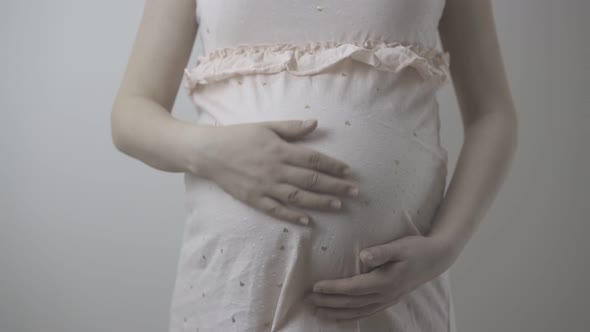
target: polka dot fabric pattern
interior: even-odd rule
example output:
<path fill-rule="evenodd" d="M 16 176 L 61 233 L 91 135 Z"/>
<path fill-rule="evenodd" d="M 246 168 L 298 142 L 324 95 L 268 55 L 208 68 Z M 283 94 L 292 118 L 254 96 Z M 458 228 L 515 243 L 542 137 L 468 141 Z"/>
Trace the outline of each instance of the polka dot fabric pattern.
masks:
<path fill-rule="evenodd" d="M 292 144 L 300 144 L 344 161 L 353 167 L 353 179 L 360 187 L 360 196 L 344 199 L 341 211 L 305 210 L 312 218 L 310 225 L 299 225 L 276 219 L 235 199 L 211 181 L 185 172 L 186 218 L 173 296 L 171 300 L 169 331 L 371 332 L 455 332 L 453 307 L 448 271 L 403 297 L 400 302 L 370 317 L 338 322 L 315 317 L 302 298 L 317 280 L 344 278 L 366 272 L 357 257 L 363 248 L 386 243 L 408 235 L 427 234 L 444 194 L 447 174 L 447 151 L 440 145 L 437 91 L 449 78 L 449 55 L 435 50 L 436 27 L 444 5 L 442 0 L 293 1 L 259 0 L 198 0 L 196 13 L 204 52 L 195 65 L 186 69 L 186 90 L 194 105 L 200 124 L 217 126 L 275 120 L 318 118 L 318 129 Z"/>

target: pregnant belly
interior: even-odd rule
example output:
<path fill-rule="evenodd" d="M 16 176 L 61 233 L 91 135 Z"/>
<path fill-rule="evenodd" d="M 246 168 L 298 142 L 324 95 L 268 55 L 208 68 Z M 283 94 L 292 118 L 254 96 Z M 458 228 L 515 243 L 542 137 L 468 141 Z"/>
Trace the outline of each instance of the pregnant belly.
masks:
<path fill-rule="evenodd" d="M 278 220 L 235 199 L 214 183 L 185 173 L 187 217 L 181 268 L 190 268 L 193 276 L 212 291 L 224 289 L 223 293 L 243 296 L 244 303 L 285 303 L 284 293 L 298 298 L 318 280 L 348 277 L 365 271 L 357 255 L 364 248 L 389 242 L 406 235 L 427 234 L 442 197 L 446 182 L 446 150 L 440 146 L 438 110 L 433 90 L 423 83 L 412 69 L 396 74 L 376 71 L 367 66 L 345 62 L 319 75 L 296 77 L 284 72 L 278 74 L 238 76 L 206 87 L 203 93 L 193 96 L 199 115 L 199 123 L 222 125 L 273 120 L 318 118 L 318 128 L 301 140 L 293 142 L 335 157 L 351 165 L 353 172 L 352 180 L 359 184 L 360 194 L 353 198 L 344 198 L 341 211 L 306 210 L 313 220 L 306 226 Z"/>

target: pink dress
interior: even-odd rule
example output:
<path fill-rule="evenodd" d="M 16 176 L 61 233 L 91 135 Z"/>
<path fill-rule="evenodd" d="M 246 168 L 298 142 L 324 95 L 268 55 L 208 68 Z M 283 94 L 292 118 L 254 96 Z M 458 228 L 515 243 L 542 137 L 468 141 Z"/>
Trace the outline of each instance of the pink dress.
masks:
<path fill-rule="evenodd" d="M 307 210 L 313 221 L 307 226 L 278 220 L 235 199 L 211 181 L 185 173 L 186 220 L 175 285 L 170 308 L 169 332 L 193 331 L 360 332 L 455 332 L 453 307 L 448 271 L 406 295 L 400 302 L 367 318 L 338 322 L 313 316 L 309 306 L 302 301 L 305 294 L 317 280 L 344 278 L 365 272 L 357 255 L 364 248 L 389 242 L 404 236 L 427 233 L 444 194 L 447 174 L 447 151 L 440 145 L 437 91 L 449 78 L 449 55 L 437 50 L 438 22 L 445 4 L 445 0 L 198 0 L 196 15 L 205 54 L 199 57 L 196 65 L 186 69 L 187 90 L 194 103 L 199 123 L 219 126 L 259 121 L 318 118 L 318 129 L 296 142 L 344 161 L 353 167 L 353 180 L 359 184 L 361 194 L 355 198 L 344 198 L 342 211 Z"/>

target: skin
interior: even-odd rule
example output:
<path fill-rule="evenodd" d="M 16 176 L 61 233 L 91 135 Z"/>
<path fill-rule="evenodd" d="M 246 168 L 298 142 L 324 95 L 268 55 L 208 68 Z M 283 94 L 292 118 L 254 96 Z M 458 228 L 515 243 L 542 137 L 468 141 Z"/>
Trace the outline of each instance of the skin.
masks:
<path fill-rule="evenodd" d="M 122 82 L 114 101 L 111 114 L 111 128 L 113 143 L 122 152 L 160 170 L 172 172 L 188 172 L 213 181 L 235 198 L 278 219 L 307 224 L 311 218 L 305 212 L 294 207 L 328 210 L 339 209 L 342 203 L 340 197 L 355 196 L 358 185 L 344 178 L 351 174 L 346 172 L 347 164 L 324 154 L 290 142 L 313 131 L 317 126 L 317 120 L 311 126 L 302 127 L 302 120 L 273 121 L 225 126 L 198 125 L 176 119 L 170 114 L 193 46 L 198 27 L 195 20 L 195 0 L 146 0 L 143 16 Z"/>
<path fill-rule="evenodd" d="M 346 164 L 321 153 L 289 143 L 315 130 L 317 121 L 310 127 L 301 127 L 299 120 L 268 122 L 215 127 L 192 124 L 173 118 L 171 112 L 197 32 L 194 0 L 147 0 L 143 17 L 122 83 L 113 105 L 111 124 L 114 145 L 122 152 L 160 170 L 172 172 L 189 172 L 212 180 L 236 198 L 277 218 L 294 222 L 309 215 L 292 207 L 330 209 L 329 202 L 339 196 L 346 197 L 348 188 L 359 186 L 348 179 L 344 171 Z M 464 141 L 453 176 L 430 231 L 426 234 L 409 236 L 381 245 L 364 249 L 358 258 L 370 271 L 350 278 L 317 281 L 305 300 L 316 309 L 316 315 L 330 319 L 347 320 L 368 317 L 397 303 L 405 295 L 444 272 L 452 265 L 476 229 L 496 194 L 510 165 L 516 145 L 517 120 L 503 65 L 490 1 L 448 0 L 439 27 L 443 48 L 451 54 L 451 72 L 464 128 Z M 364 257 L 364 253 L 371 253 L 373 258 Z"/>

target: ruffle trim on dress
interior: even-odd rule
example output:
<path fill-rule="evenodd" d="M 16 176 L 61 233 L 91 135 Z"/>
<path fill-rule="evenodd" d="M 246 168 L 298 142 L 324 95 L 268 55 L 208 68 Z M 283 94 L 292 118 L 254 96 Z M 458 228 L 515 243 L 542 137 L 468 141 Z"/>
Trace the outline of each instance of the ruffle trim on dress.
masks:
<path fill-rule="evenodd" d="M 449 54 L 417 44 L 404 44 L 400 42 L 368 41 L 362 42 L 355 41 L 351 42 L 320 41 L 301 44 L 289 44 L 285 43 L 271 44 L 239 44 L 234 47 L 220 48 L 197 58 L 197 66 L 184 70 L 188 83 L 187 87 L 192 95 L 200 86 L 223 80 L 233 76 L 252 74 L 270 74 L 285 71 L 298 76 L 312 75 L 323 71 L 344 59 L 349 58 L 372 66 L 378 70 L 397 73 L 406 68 L 414 67 L 425 80 L 430 80 L 439 86 L 447 81 L 450 76 L 449 71 Z"/>

